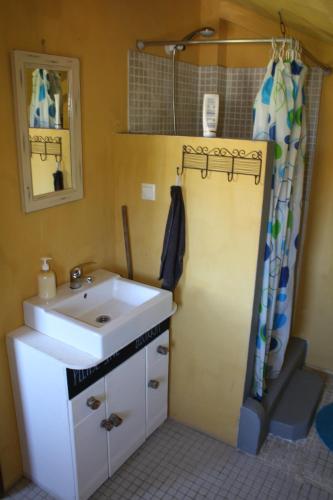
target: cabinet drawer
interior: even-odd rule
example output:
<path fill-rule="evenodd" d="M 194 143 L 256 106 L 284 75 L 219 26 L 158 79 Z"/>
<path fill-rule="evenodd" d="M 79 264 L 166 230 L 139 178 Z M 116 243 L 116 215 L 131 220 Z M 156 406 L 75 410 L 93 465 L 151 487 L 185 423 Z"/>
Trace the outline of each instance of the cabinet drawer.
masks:
<path fill-rule="evenodd" d="M 153 364 L 147 364 L 147 380 L 146 412 L 146 438 L 167 418 L 168 398 L 168 356 L 161 356 L 161 359 Z"/>
<path fill-rule="evenodd" d="M 89 499 L 96 489 L 100 486 L 108 479 L 108 453 L 107 440 L 105 435 L 105 431 L 101 426 L 101 422 L 105 419 L 106 411 L 106 402 L 104 401 L 98 409 L 94 411 L 89 417 L 81 421 L 74 429 L 75 455 L 77 478 L 78 499 L 82 500 Z"/>
<path fill-rule="evenodd" d="M 98 402 L 94 410 L 93 405 L 94 401 L 90 398 L 94 398 L 100 402 L 99 409 L 105 401 L 105 388 L 104 377 L 90 386 L 74 398 L 69 402 L 70 408 L 72 409 L 73 421 L 73 425 L 75 426 L 87 417 L 93 414 L 97 411 Z M 92 406 L 91 408 L 88 404 L 89 402 Z"/>
<path fill-rule="evenodd" d="M 149 366 L 154 364 L 164 359 L 168 360 L 169 340 L 169 331 L 165 331 L 163 334 L 158 337 L 147 346 L 147 365 Z M 158 347 L 162 347 L 161 351 L 167 349 L 167 353 L 165 354 L 158 352 Z"/>

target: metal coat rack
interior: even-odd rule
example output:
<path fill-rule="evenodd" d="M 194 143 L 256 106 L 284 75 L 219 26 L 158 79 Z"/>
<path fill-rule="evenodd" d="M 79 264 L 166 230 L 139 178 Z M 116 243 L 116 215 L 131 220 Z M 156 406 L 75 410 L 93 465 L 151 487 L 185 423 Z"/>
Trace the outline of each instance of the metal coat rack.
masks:
<path fill-rule="evenodd" d="M 236 175 L 244 175 L 253 176 L 256 186 L 260 183 L 262 168 L 262 150 L 254 150 L 247 152 L 243 149 L 234 149 L 231 151 L 224 147 L 216 147 L 212 149 L 202 146 L 194 147 L 190 145 L 183 145 L 182 152 L 182 163 L 180 167 L 177 167 L 177 175 L 182 176 L 185 169 L 199 170 L 203 179 L 207 178 L 209 172 L 218 172 L 225 173 L 229 182 L 233 180 Z"/>
<path fill-rule="evenodd" d="M 30 148 L 30 153 L 39 155 L 42 161 L 46 161 L 49 156 L 54 156 L 56 161 L 59 162 L 62 160 L 62 138 L 57 136 L 53 137 L 45 136 L 29 136 Z"/>

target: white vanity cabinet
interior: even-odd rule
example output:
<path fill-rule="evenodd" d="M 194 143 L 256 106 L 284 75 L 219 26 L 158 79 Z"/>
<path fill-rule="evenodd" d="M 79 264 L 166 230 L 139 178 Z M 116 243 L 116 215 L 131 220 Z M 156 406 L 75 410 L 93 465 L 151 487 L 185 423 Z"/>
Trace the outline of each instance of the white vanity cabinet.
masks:
<path fill-rule="evenodd" d="M 25 475 L 54 497 L 63 500 L 86 500 L 109 477 L 110 477 L 167 417 L 169 331 L 158 333 L 153 329 L 137 339 L 137 346 L 134 342 L 110 358 L 118 366 L 107 365 L 108 360 L 97 365 L 105 372 L 96 376 L 91 357 L 70 346 L 26 327 L 22 327 L 8 336 L 8 346 Z M 69 386 L 68 367 L 74 371 L 80 383 L 87 384 L 86 388 L 79 387 L 77 394 L 72 394 Z M 82 375 L 85 371 L 78 367 L 91 365 L 87 372 L 98 380 L 87 381 Z"/>

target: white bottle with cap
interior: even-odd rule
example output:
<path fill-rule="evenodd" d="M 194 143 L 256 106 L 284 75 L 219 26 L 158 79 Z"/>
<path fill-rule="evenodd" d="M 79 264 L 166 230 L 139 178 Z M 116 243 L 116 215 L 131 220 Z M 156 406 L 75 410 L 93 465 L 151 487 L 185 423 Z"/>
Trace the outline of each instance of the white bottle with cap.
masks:
<path fill-rule="evenodd" d="M 218 124 L 219 110 L 219 94 L 204 94 L 203 99 L 203 137 L 216 137 L 216 133 Z"/>
<path fill-rule="evenodd" d="M 41 260 L 42 261 L 41 270 L 38 276 L 38 294 L 41 299 L 48 300 L 56 296 L 56 285 L 55 272 L 51 271 L 48 262 L 53 259 L 49 257 L 42 257 Z"/>

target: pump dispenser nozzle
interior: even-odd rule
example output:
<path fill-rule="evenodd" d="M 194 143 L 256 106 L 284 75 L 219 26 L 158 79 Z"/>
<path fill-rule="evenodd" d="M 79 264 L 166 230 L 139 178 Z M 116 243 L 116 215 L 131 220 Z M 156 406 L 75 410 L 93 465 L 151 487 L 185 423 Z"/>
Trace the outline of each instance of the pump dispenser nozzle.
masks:
<path fill-rule="evenodd" d="M 50 257 L 43 257 L 39 259 L 42 261 L 41 269 L 44 271 L 49 271 L 50 266 L 49 266 L 48 262 L 53 259 Z"/>

